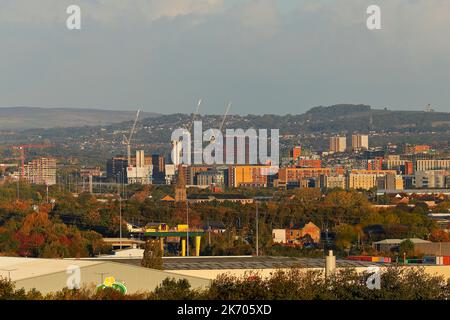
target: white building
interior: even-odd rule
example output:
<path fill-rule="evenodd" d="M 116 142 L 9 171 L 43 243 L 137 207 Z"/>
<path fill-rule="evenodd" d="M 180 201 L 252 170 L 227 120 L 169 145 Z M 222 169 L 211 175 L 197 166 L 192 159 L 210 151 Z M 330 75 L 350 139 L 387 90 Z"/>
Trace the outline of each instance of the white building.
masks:
<path fill-rule="evenodd" d="M 345 152 L 346 148 L 346 136 L 335 136 L 330 138 L 330 152 Z"/>
<path fill-rule="evenodd" d="M 127 179 L 129 184 L 151 184 L 152 180 L 153 166 L 145 164 L 145 156 L 143 150 L 137 150 L 136 153 L 136 166 L 127 166 Z"/>
<path fill-rule="evenodd" d="M 286 239 L 286 230 L 284 229 L 273 229 L 272 231 L 272 235 L 273 243 L 279 243 L 283 244 L 287 242 Z"/>
<path fill-rule="evenodd" d="M 165 167 L 165 180 L 168 185 L 173 183 L 175 175 L 176 170 L 175 170 L 176 168 L 174 164 L 166 164 Z"/>
<path fill-rule="evenodd" d="M 367 149 L 369 148 L 369 135 L 355 134 L 353 135 L 352 136 L 352 149 L 356 150 Z"/>
<path fill-rule="evenodd" d="M 183 143 L 183 141 L 177 140 L 173 140 L 172 143 L 171 159 L 173 164 L 177 167 L 181 164 L 190 164 L 192 155 L 191 150 L 191 144 L 189 143 Z M 185 158 L 184 160 L 185 156 L 186 154 L 186 160 Z M 184 163 L 187 161 L 189 163 Z"/>
<path fill-rule="evenodd" d="M 51 158 L 42 157 L 28 162 L 24 167 L 24 176 L 27 181 L 32 184 L 49 185 L 56 185 L 56 158 Z"/>
<path fill-rule="evenodd" d="M 425 171 L 415 171 L 415 184 L 416 188 L 446 188 L 446 177 L 450 175 L 450 171 L 440 170 L 429 170 Z"/>

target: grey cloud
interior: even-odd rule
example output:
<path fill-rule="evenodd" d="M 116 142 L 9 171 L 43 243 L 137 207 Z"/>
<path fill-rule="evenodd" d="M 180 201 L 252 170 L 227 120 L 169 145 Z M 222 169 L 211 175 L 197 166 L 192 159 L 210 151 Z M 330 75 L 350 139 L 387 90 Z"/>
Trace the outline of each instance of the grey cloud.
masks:
<path fill-rule="evenodd" d="M 199 96 L 205 98 L 204 111 L 210 113 L 222 113 L 227 100 L 233 100 L 233 113 L 301 113 L 310 106 L 338 103 L 364 103 L 395 108 L 420 108 L 429 103 L 439 110 L 448 110 L 450 95 L 448 88 L 450 73 L 450 43 L 447 34 L 450 29 L 450 0 L 376 0 L 382 9 L 382 31 L 370 32 L 365 27 L 366 7 L 374 1 L 358 0 L 300 0 L 288 10 L 283 10 L 283 0 L 249 0 L 245 1 L 217 0 L 69 0 L 1 0 L 0 5 L 0 106 L 19 105 L 83 107 L 133 108 L 144 106 L 147 111 L 168 112 L 191 112 Z M 73 3 L 81 4 L 83 12 L 83 29 L 77 33 L 65 29 L 65 6 Z"/>

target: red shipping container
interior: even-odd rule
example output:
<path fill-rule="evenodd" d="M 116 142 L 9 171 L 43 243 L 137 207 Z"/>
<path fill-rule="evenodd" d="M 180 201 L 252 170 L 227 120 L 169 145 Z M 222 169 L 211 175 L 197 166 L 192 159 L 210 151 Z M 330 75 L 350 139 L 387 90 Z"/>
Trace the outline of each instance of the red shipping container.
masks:
<path fill-rule="evenodd" d="M 450 265 L 450 256 L 444 256 L 443 259 L 443 264 L 446 265 Z"/>

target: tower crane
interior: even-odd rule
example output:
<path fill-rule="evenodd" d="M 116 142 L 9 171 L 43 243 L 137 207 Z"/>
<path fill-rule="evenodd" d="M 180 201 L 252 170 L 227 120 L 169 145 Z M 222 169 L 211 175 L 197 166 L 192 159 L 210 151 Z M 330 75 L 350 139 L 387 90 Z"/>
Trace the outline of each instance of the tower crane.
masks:
<path fill-rule="evenodd" d="M 127 137 L 124 135 L 123 134 L 124 142 L 127 147 L 127 156 L 128 166 L 132 165 L 131 164 L 131 143 L 136 127 L 137 122 L 139 117 L 140 111 L 141 110 L 138 110 L 132 127 L 130 131 L 130 133 L 128 137 Z"/>
<path fill-rule="evenodd" d="M 230 109 L 232 105 L 230 101 L 227 105 L 223 118 L 221 124 L 219 128 L 219 131 L 222 132 L 224 125 Z M 213 135 L 211 138 L 210 142 L 213 143 L 215 143 L 216 137 Z"/>
<path fill-rule="evenodd" d="M 189 145 L 188 150 L 183 150 L 181 146 L 182 142 L 178 140 L 173 140 L 172 142 L 171 140 L 172 148 L 172 160 L 177 168 L 180 163 L 181 165 L 181 160 L 182 152 L 188 152 L 191 157 L 191 150 Z M 200 107 L 202 103 L 202 99 L 199 99 L 197 105 L 195 112 L 193 113 L 191 122 L 189 123 L 184 126 L 185 130 L 191 134 L 191 132 L 192 128 L 197 116 L 199 113 Z"/>
<path fill-rule="evenodd" d="M 200 107 L 202 103 L 202 99 L 199 99 L 197 106 L 197 107 L 194 114 L 193 114 L 191 122 L 188 126 L 188 132 L 190 132 L 198 114 L 199 114 Z"/>
<path fill-rule="evenodd" d="M 227 117 L 232 104 L 230 101 L 227 105 L 223 118 L 221 124 L 219 128 L 219 131 L 222 132 Z M 213 163 L 212 170 L 215 178 L 217 175 L 217 163 Z M 216 142 L 216 137 L 213 135 L 211 138 L 210 142 L 211 144 L 215 144 Z M 215 182 L 213 182 L 213 187 L 215 184 Z M 222 143 L 222 149 L 224 145 Z M 226 155 L 227 154 L 223 155 L 226 156 Z M 214 177 L 213 179 L 215 179 Z"/>
<path fill-rule="evenodd" d="M 25 175 L 25 151 L 26 149 L 37 148 L 41 148 L 39 149 L 51 147 L 51 145 L 49 144 L 25 144 L 27 145 L 12 146 L 13 149 L 19 151 L 20 155 L 17 159 L 20 160 L 21 169 L 20 176 L 22 179 Z"/>

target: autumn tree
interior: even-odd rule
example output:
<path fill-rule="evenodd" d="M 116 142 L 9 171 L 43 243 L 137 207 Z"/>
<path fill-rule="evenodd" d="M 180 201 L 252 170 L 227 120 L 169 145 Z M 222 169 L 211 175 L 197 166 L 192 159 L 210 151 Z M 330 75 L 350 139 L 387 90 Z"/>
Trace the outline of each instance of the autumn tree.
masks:
<path fill-rule="evenodd" d="M 411 240 L 407 239 L 403 241 L 402 241 L 399 246 L 399 252 L 402 256 L 405 252 L 407 257 L 412 255 L 413 257 L 415 248 L 414 249 L 414 244 Z"/>
<path fill-rule="evenodd" d="M 150 240 L 146 242 L 144 250 L 143 258 L 140 265 L 147 268 L 158 269 L 162 270 L 163 268 L 163 261 L 162 257 L 163 253 L 162 251 L 160 242 L 157 240 Z"/>

